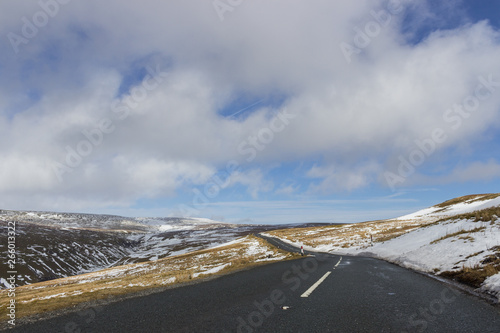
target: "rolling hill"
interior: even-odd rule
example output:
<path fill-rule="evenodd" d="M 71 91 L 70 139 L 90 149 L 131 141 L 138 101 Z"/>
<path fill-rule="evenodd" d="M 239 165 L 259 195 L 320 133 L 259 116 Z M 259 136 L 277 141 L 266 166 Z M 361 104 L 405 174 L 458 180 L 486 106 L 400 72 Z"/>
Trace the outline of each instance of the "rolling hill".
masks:
<path fill-rule="evenodd" d="M 490 295 L 498 300 L 500 296 L 500 194 L 479 194 L 455 198 L 434 206 L 394 219 L 316 228 L 304 228 L 272 231 L 267 234 L 297 246 L 303 245 L 306 250 L 343 254 L 371 256 L 386 260 L 408 268 L 455 280 L 473 287 L 478 291 Z"/>
<path fill-rule="evenodd" d="M 3 209 L 0 213 L 0 233 L 7 235 L 8 223 L 14 221 L 16 226 L 17 280 L 18 286 L 97 271 L 103 269 L 133 263 L 150 261 L 212 247 L 231 241 L 248 234 L 276 228 L 279 226 L 237 225 L 199 218 L 131 218 L 109 215 L 66 213 L 9 211 Z M 6 241 L 0 244 L 0 259 L 7 263 Z M 7 281 L 1 276 L 0 287 L 7 288 Z"/>

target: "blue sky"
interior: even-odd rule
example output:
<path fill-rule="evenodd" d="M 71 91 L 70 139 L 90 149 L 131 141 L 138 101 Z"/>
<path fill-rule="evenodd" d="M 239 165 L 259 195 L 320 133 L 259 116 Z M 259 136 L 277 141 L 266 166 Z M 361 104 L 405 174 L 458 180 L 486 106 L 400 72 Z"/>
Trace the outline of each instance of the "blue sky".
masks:
<path fill-rule="evenodd" d="M 354 3 L 326 1 L 244 1 L 236 5 L 225 0 L 194 3 L 183 1 L 105 1 L 3 1 L 0 5 L 0 135 L 0 208 L 7 209 L 108 213 L 129 216 L 199 216 L 240 223 L 353 222 L 396 217 L 465 194 L 500 192 L 500 163 L 497 153 L 500 147 L 500 4 L 496 1 L 358 1 Z"/>

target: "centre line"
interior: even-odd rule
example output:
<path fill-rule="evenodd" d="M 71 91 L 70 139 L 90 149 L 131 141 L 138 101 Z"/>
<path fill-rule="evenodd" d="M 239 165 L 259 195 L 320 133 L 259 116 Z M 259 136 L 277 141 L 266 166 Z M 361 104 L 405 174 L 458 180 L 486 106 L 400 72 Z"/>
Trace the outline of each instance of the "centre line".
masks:
<path fill-rule="evenodd" d="M 302 297 L 307 297 L 323 282 L 331 273 L 331 271 L 328 271 L 328 272 L 324 274 L 322 278 L 321 278 L 307 290 L 300 296 Z"/>
<path fill-rule="evenodd" d="M 335 268 L 339 265 L 342 259 L 342 257 L 340 257 L 339 261 L 337 263 L 334 267 Z"/>

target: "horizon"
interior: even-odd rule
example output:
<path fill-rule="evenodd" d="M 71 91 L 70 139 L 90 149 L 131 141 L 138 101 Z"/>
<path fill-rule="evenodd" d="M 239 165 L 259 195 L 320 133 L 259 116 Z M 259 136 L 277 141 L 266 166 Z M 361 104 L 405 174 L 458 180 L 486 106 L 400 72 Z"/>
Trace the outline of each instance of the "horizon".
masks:
<path fill-rule="evenodd" d="M 142 218 L 147 219 L 159 219 L 178 218 L 208 220 L 212 220 L 202 217 L 192 216 L 188 217 L 170 216 L 126 216 L 122 215 L 86 212 L 55 211 L 46 211 L 20 210 L 0 209 L 0 212 L 5 211 L 27 213 L 67 214 L 98 215 L 117 217 L 140 219 Z M 247 222 L 227 222 L 216 220 L 211 221 L 223 223 L 247 225 L 299 225 L 314 224 L 337 225 L 352 224 L 373 222 L 397 219 L 405 215 L 400 215 L 391 218 L 376 220 L 357 220 L 350 222 L 332 222 L 324 221 L 326 222 L 312 221 L 286 222 L 278 223 L 272 222 L 268 223 L 262 222 L 263 223 Z M 460 196 L 458 197 L 454 197 L 439 203 L 410 212 L 410 214 L 415 213 L 423 209 L 435 207 L 449 200 L 464 197 Z M 490 194 L 499 194 L 497 193 L 477 193 L 475 194 L 464 195 L 467 196 L 482 196 Z"/>
<path fill-rule="evenodd" d="M 500 3 L 491 0 L 478 2 L 470 0 L 435 3 L 425 0 L 360 1 L 353 3 L 286 1 L 229 2 L 222 0 L 201 3 L 109 0 L 106 4 L 93 0 L 83 2 L 58 0 L 8 1 L 0 2 L 0 74 L 0 130 L 3 138 L 0 150 L 0 206 L 7 210 L 104 214 L 128 217 L 197 217 L 238 224 L 352 223 L 395 218 L 465 195 L 500 192 L 500 162 L 494 152 L 500 149 Z"/>

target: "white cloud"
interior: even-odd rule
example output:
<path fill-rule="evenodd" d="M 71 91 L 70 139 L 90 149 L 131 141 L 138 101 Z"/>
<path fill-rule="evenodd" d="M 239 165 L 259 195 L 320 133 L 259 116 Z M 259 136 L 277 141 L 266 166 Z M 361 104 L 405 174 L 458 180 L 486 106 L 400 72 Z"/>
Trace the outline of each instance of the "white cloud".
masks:
<path fill-rule="evenodd" d="M 447 110 L 474 93 L 480 76 L 500 81 L 500 56 L 499 33 L 485 22 L 469 24 L 447 31 L 437 30 L 416 46 L 408 43 L 400 29 L 403 15 L 397 15 L 348 63 L 339 47 L 341 43 L 354 43 L 356 28 L 374 20 L 370 10 L 382 11 L 387 3 L 380 1 L 335 2 L 331 1 L 252 1 L 238 7 L 221 22 L 211 2 L 195 3 L 185 1 L 141 2 L 111 0 L 104 3 L 96 1 L 72 2 L 66 5 L 15 54 L 6 38 L 0 43 L 2 68 L 0 108 L 0 129 L 5 139 L 0 143 L 0 183 L 5 184 L 0 191 L 3 197 L 17 195 L 38 200 L 35 205 L 48 204 L 68 195 L 74 208 L 103 203 L 128 206 L 140 198 L 170 196 L 185 186 L 201 184 L 232 160 L 238 161 L 243 169 L 233 175 L 231 186 L 242 184 L 253 199 L 274 189 L 274 181 L 267 173 L 275 163 L 286 161 L 310 161 L 317 164 L 306 173 L 315 182 L 310 186 L 281 186 L 274 194 L 293 194 L 301 189 L 322 194 L 345 190 L 353 191 L 377 182 L 385 168 L 390 170 L 399 155 L 411 152 L 417 140 L 426 139 L 438 126 L 446 132 L 447 140 L 436 148 L 436 154 L 474 141 L 489 127 L 499 125 L 500 86 L 454 129 L 443 117 Z M 283 108 L 297 116 L 248 162 L 237 150 L 240 144 L 269 125 L 270 118 Z M 0 33 L 21 32 L 24 16 L 28 17 L 40 9 L 37 2 L 8 2 L 0 4 Z M 95 133 L 104 119 L 109 119 L 113 130 L 96 137 L 89 154 L 59 180 L 49 165 L 53 161 L 67 165 L 68 147 L 77 150 L 80 143 L 90 139 L 83 133 Z M 243 94 L 264 99 L 273 93 L 284 97 L 283 106 L 257 105 L 250 114 L 240 118 L 224 118 L 218 112 Z M 130 69 L 141 64 L 160 69 L 159 81 L 133 108 L 126 104 L 143 85 L 139 73 L 129 74 L 136 80 L 122 96 L 117 95 Z M 413 9 L 435 23 L 427 6 Z M 482 168 L 456 173 L 453 179 L 464 179 Z M 485 173 L 497 178 L 496 168 L 488 166 Z"/>
<path fill-rule="evenodd" d="M 376 175 L 380 170 L 380 166 L 374 163 L 369 163 L 356 167 L 350 167 L 331 165 L 325 167 L 319 166 L 313 166 L 307 173 L 308 178 L 320 178 L 321 180 L 320 184 L 314 183 L 309 187 L 309 193 L 328 194 L 337 192 L 352 191 L 367 186 L 374 181 Z"/>
<path fill-rule="evenodd" d="M 275 194 L 279 195 L 283 195 L 290 196 L 298 192 L 300 188 L 300 185 L 298 185 L 291 183 L 293 184 L 282 184 L 277 190 L 276 188 Z"/>
<path fill-rule="evenodd" d="M 250 194 L 253 199 L 257 199 L 260 193 L 272 191 L 274 187 L 274 185 L 272 181 L 266 179 L 261 169 L 252 169 L 246 172 L 237 171 L 231 174 L 230 181 L 228 187 L 234 186 L 238 184 L 245 186 L 247 188 L 247 192 Z"/>
<path fill-rule="evenodd" d="M 491 159 L 486 162 L 478 161 L 456 166 L 443 175 L 441 174 L 437 176 L 430 176 L 418 174 L 408 181 L 408 185 L 413 185 L 417 184 L 421 185 L 430 184 L 445 184 L 471 182 L 488 182 L 500 177 L 500 165 L 495 159 Z"/>
<path fill-rule="evenodd" d="M 127 183 L 131 189 L 139 195 L 151 197 L 155 197 L 159 195 L 173 195 L 176 189 L 187 183 L 192 184 L 200 184 L 205 183 L 214 172 L 214 170 L 203 165 L 186 162 L 161 161 L 154 159 L 130 161 L 125 157 L 118 157 L 113 161 L 114 172 L 123 172 L 123 182 Z"/>

